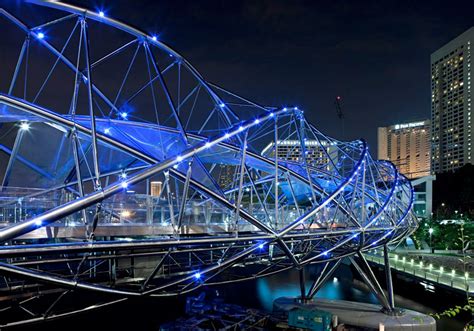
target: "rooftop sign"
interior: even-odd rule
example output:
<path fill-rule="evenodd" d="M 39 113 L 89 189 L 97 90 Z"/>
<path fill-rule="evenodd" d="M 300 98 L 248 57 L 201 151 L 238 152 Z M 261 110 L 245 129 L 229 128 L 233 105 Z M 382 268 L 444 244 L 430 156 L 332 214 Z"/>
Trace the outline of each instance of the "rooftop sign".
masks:
<path fill-rule="evenodd" d="M 400 129 L 411 128 L 425 125 L 425 121 L 418 121 L 420 122 L 415 122 L 403 124 L 398 124 L 394 125 L 394 129 L 396 130 Z"/>

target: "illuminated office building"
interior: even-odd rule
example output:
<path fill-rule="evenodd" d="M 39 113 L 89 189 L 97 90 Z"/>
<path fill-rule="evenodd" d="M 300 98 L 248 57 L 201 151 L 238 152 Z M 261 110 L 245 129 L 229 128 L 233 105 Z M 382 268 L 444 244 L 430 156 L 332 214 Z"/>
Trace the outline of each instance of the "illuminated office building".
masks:
<path fill-rule="evenodd" d="M 471 44 L 474 40 L 474 27 L 471 28 L 449 42 L 438 50 L 431 54 L 431 110 L 432 132 L 432 173 L 438 173 L 455 170 L 473 161 L 472 148 L 472 139 L 473 123 L 471 119 L 472 110 L 471 105 L 473 94 L 471 87 L 471 75 L 472 71 L 471 62 Z"/>
<path fill-rule="evenodd" d="M 326 166 L 329 171 L 333 166 L 329 159 L 338 159 L 338 152 L 331 144 L 325 141 L 310 140 L 306 140 L 305 145 L 306 161 L 309 166 L 317 167 Z M 300 162 L 304 159 L 300 141 L 298 140 L 287 140 L 283 141 L 277 140 L 277 153 L 278 159 L 290 161 Z M 263 149 L 261 154 L 268 157 L 274 157 L 275 153 L 274 142 L 271 142 Z"/>
<path fill-rule="evenodd" d="M 430 174 L 430 120 L 399 124 L 386 127 L 378 127 L 378 159 L 388 160 L 394 163 L 401 173 L 411 179 L 426 176 Z"/>

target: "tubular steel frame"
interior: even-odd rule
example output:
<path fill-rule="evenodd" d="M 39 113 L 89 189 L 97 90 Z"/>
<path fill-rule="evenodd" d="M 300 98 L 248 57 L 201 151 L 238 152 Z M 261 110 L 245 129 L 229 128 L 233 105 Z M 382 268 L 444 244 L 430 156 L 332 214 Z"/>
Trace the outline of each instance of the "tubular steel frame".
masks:
<path fill-rule="evenodd" d="M 3 321 L 6 326 L 52 319 L 122 301 L 129 297 L 166 297 L 185 294 L 204 286 L 230 283 L 266 276 L 293 268 L 300 270 L 301 300 L 311 300 L 347 256 L 388 313 L 395 311 L 389 265 L 386 278 L 389 290 L 386 296 L 362 253 L 380 247 L 388 254 L 387 245 L 397 243 L 416 229 L 417 221 L 412 211 L 414 195 L 410 182 L 389 162 L 372 160 L 365 141 L 342 142 L 326 136 L 308 122 L 299 107 L 269 107 L 260 105 L 205 80 L 189 62 L 157 38 L 98 12 L 55 1 L 29 1 L 50 8 L 55 18 L 32 28 L 2 7 L 0 14 L 20 29 L 25 35 L 7 92 L 0 91 L 0 117 L 3 129 L 16 134 L 11 148 L 2 142 L 1 148 L 8 160 L 2 183 L 2 207 L 19 213 L 19 220 L 7 217 L 0 231 L 0 272 L 4 277 L 4 285 L 14 289 L 14 284 L 47 284 L 63 290 L 44 313 L 32 313 L 22 321 Z M 154 200 L 148 195 L 146 224 L 152 233 L 124 237 L 102 234 L 113 229 L 113 223 L 138 228 L 146 225 L 117 212 L 116 201 L 131 187 L 138 187 L 154 178 L 161 178 L 163 186 L 158 198 Z M 121 298 L 65 313 L 59 310 L 61 300 L 77 289 L 115 295 Z M 63 94 L 66 106 L 53 106 L 41 97 L 51 88 L 61 91 L 63 83 L 53 75 L 62 68 L 73 75 L 72 97 Z M 27 55 L 34 46 L 55 60 L 36 91 L 28 77 L 37 59 Z M 122 79 L 105 85 L 100 69 L 129 51 L 131 56 Z M 33 153 L 32 137 L 41 138 L 52 132 L 61 134 L 61 139 L 51 142 L 55 160 L 46 166 L 41 156 Z M 119 45 L 101 54 L 94 52 L 93 27 L 121 35 Z M 21 166 L 48 183 L 32 193 L 15 168 Z M 304 287 L 304 266 L 323 262 L 323 267 L 308 290 Z M 78 226 L 84 229 L 83 237 L 40 237 L 42 232 L 66 231 Z M 63 33 L 53 40 L 47 33 L 74 21 L 70 34 Z M 57 199 L 38 213 L 31 211 L 51 195 Z M 134 266 L 136 259 L 146 259 L 150 266 L 144 274 Z M 233 174 L 227 183 L 218 182 L 222 168 Z M 132 112 L 126 112 L 126 107 L 140 99 L 147 102 Z M 193 209 L 204 210 L 194 215 L 206 220 L 192 223 L 189 211 Z M 137 84 L 137 72 L 147 78 Z M 12 181 L 27 191 L 18 193 Z M 105 155 L 116 155 L 121 161 L 107 159 Z M 153 208 L 161 209 L 157 221 Z M 74 198 L 59 200 L 68 194 Z M 10 305 L 0 311 L 14 309 Z"/>

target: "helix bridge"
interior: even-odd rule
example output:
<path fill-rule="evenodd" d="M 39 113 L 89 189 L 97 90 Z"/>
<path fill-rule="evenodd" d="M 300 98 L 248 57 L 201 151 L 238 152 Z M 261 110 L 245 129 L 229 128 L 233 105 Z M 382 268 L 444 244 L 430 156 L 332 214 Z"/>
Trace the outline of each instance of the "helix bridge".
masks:
<path fill-rule="evenodd" d="M 302 299 L 311 299 L 344 259 L 352 262 L 387 311 L 393 310 L 393 300 L 383 292 L 364 257 L 364 252 L 397 244 L 417 228 L 417 220 L 412 210 L 414 194 L 411 184 L 390 162 L 373 160 L 365 140 L 343 141 L 327 136 L 306 119 L 305 112 L 315 111 L 291 105 L 262 105 L 209 81 L 180 54 L 154 36 L 117 20 L 102 11 L 80 8 L 59 1 L 35 1 L 0 10 L 0 24 L 15 32 L 3 35 L 1 47 L 8 56 L 1 62 L 0 109 L 1 188 L 0 201 L 0 287 L 9 295 L 27 298 L 15 304 L 21 308 L 42 297 L 44 289 L 55 289 L 56 299 L 41 312 L 30 313 L 16 321 L 3 316 L 15 308 L 5 303 L 0 310 L 2 324 L 12 325 L 64 316 L 135 297 L 169 297 L 183 295 L 203 287 L 245 281 L 293 269 L 300 270 Z M 68 311 L 61 304 L 64 297 L 80 291 L 105 294 L 110 300 Z M 304 266 L 320 264 L 320 273 L 304 276 Z M 304 277 L 315 279 L 310 288 L 304 288 Z"/>

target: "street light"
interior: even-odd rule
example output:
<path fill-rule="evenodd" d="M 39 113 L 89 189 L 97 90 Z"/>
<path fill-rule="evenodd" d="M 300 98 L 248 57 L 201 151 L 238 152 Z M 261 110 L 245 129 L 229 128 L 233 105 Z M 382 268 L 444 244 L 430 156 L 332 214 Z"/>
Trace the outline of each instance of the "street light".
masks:
<path fill-rule="evenodd" d="M 432 246 L 432 235 L 434 231 L 434 229 L 433 228 L 429 228 L 429 232 L 428 230 L 430 237 L 430 245 L 431 253 L 434 253 L 434 250 Z"/>

